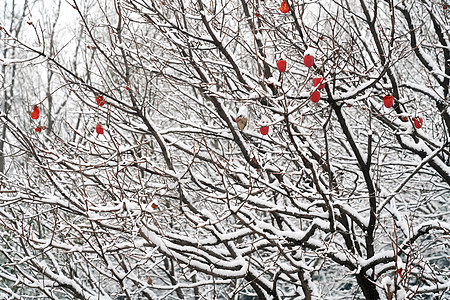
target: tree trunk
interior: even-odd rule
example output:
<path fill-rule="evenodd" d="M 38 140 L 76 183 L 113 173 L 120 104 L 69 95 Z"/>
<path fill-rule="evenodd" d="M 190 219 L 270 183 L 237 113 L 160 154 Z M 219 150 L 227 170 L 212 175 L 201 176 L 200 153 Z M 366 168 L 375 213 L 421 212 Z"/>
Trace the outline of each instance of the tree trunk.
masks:
<path fill-rule="evenodd" d="M 376 286 L 371 280 L 367 278 L 367 275 L 363 273 L 360 273 L 356 275 L 357 282 L 363 293 L 365 297 L 365 299 L 370 300 L 376 300 L 380 299 L 380 297 L 376 288 Z"/>

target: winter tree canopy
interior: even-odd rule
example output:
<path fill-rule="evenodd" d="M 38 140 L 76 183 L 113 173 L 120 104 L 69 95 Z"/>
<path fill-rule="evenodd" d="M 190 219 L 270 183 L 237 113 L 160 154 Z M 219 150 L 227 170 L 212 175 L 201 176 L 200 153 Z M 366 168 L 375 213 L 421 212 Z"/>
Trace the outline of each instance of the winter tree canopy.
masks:
<path fill-rule="evenodd" d="M 450 9 L 448 1 L 414 0 L 403 1 L 355 0 L 286 1 L 278 0 L 50 0 L 2 0 L 0 23 L 1 71 L 0 114 L 0 299 L 415 299 L 448 299 L 450 295 L 450 87 Z"/>

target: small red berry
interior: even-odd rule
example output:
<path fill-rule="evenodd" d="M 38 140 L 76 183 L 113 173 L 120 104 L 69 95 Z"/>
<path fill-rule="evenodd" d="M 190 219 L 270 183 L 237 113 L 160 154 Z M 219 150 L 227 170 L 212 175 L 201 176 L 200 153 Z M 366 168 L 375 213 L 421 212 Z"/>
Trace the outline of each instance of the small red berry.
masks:
<path fill-rule="evenodd" d="M 154 210 L 155 209 L 158 207 L 156 203 L 152 203 L 151 206 Z"/>
<path fill-rule="evenodd" d="M 280 8 L 279 8 L 282 13 L 286 13 L 290 12 L 289 6 L 288 5 L 286 1 L 283 1 L 281 4 Z"/>
<path fill-rule="evenodd" d="M 30 114 L 32 119 L 38 119 L 40 114 L 40 108 L 39 110 L 38 106 L 35 105 L 33 108 L 33 110 Z"/>
<path fill-rule="evenodd" d="M 264 126 L 260 128 L 260 133 L 263 135 L 267 135 L 269 131 L 269 126 Z"/>
<path fill-rule="evenodd" d="M 40 125 L 35 128 L 35 132 L 40 133 L 38 132 L 43 132 L 41 131 L 47 129 L 47 127 L 46 126 L 42 126 Z"/>
<path fill-rule="evenodd" d="M 97 134 L 104 134 L 104 130 L 101 124 L 97 124 L 96 126 L 96 130 Z"/>
<path fill-rule="evenodd" d="M 96 101 L 99 106 L 102 106 L 107 102 L 105 101 L 103 96 L 100 95 L 96 97 Z"/>
<path fill-rule="evenodd" d="M 308 54 L 304 56 L 304 65 L 309 68 L 313 66 L 314 64 L 314 56 Z"/>
<path fill-rule="evenodd" d="M 325 84 L 320 84 L 322 82 L 322 78 L 320 77 L 315 77 L 317 78 L 313 78 L 313 83 L 314 87 L 318 86 L 319 84 L 321 85 L 317 88 L 319 89 L 323 89 L 325 86 Z"/>
<path fill-rule="evenodd" d="M 392 107 L 393 103 L 393 96 L 391 95 L 386 95 L 385 97 L 384 95 L 383 102 L 385 107 L 388 108 Z"/>
<path fill-rule="evenodd" d="M 402 274 L 403 272 L 403 268 L 400 267 L 397 271 L 397 273 L 401 276 L 399 277 L 403 278 L 403 274 Z"/>
<path fill-rule="evenodd" d="M 311 91 L 310 96 L 310 98 L 312 102 L 317 103 L 320 99 L 320 93 L 321 92 L 317 91 L 313 93 Z"/>
<path fill-rule="evenodd" d="M 423 119 L 420 117 L 419 118 L 415 118 L 414 121 L 414 126 L 418 129 L 420 129 L 422 127 L 423 123 Z"/>
<path fill-rule="evenodd" d="M 279 72 L 285 72 L 286 70 L 286 60 L 280 59 L 282 60 L 278 60 L 276 64 L 277 64 L 277 69 L 278 67 Z"/>

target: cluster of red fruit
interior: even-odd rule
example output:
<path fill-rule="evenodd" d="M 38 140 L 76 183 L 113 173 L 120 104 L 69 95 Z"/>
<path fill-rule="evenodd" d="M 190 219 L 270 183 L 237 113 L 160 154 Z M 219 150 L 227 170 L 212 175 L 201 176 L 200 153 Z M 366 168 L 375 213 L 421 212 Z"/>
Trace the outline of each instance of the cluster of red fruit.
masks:
<path fill-rule="evenodd" d="M 99 95 L 96 98 L 96 103 L 101 107 L 105 105 L 106 103 L 106 101 L 103 96 Z M 101 123 L 98 123 L 96 126 L 96 133 L 99 134 L 104 134 L 104 130 Z"/>
<path fill-rule="evenodd" d="M 107 103 L 104 97 L 105 96 L 99 95 L 97 96 L 96 97 L 96 103 L 101 107 L 105 105 Z M 99 134 L 104 134 L 104 128 L 103 128 L 101 123 L 98 123 L 96 126 L 96 133 Z M 127 86 L 124 88 L 128 91 L 130 91 L 130 88 Z M 163 4 L 164 6 L 164 3 Z"/>
<path fill-rule="evenodd" d="M 317 103 L 320 99 L 321 95 L 319 90 L 324 89 L 325 85 L 326 84 L 322 83 L 323 78 L 321 77 L 317 77 L 313 78 L 313 84 L 315 88 L 316 86 L 318 90 L 315 91 L 310 93 L 310 98 L 312 102 Z M 314 56 L 310 55 L 311 54 L 306 54 L 304 57 L 304 65 L 309 68 L 311 68 L 314 64 Z"/>
<path fill-rule="evenodd" d="M 314 64 L 314 56 L 308 54 L 304 56 L 304 62 L 305 66 L 309 68 L 313 66 Z M 320 99 L 320 91 L 310 92 L 310 98 L 312 102 L 317 103 Z M 279 8 L 282 13 L 289 13 L 290 9 L 288 3 L 284 0 L 281 4 L 280 8 Z M 280 72 L 284 72 L 286 69 L 286 61 L 284 60 L 280 60 L 277 62 L 277 66 Z M 318 77 L 313 79 L 314 88 L 320 84 L 321 85 L 318 88 L 319 90 L 324 88 L 325 84 L 321 84 L 322 78 Z"/>
<path fill-rule="evenodd" d="M 36 104 L 30 114 L 31 118 L 31 119 L 35 120 L 39 119 L 40 115 L 40 110 L 38 106 Z M 103 96 L 100 95 L 96 97 L 96 101 L 99 106 L 102 106 L 107 103 L 106 102 Z M 99 134 L 104 134 L 104 130 L 100 122 L 96 126 L 96 132 Z M 35 132 L 39 133 L 46 129 L 48 127 L 39 125 L 35 128 Z"/>
<path fill-rule="evenodd" d="M 97 96 L 96 97 L 96 103 L 101 107 L 105 105 L 107 103 L 104 97 L 105 96 L 99 95 Z M 104 128 L 103 128 L 101 123 L 98 123 L 96 126 L 96 133 L 99 134 L 104 134 Z M 127 86 L 124 88 L 128 91 L 131 89 Z M 164 6 L 164 3 L 163 4 Z"/>
<path fill-rule="evenodd" d="M 314 87 L 318 86 L 317 91 L 313 92 L 310 93 L 310 97 L 311 101 L 315 103 L 319 101 L 320 99 L 320 94 L 319 90 L 324 89 L 325 85 L 322 81 L 322 77 L 315 77 L 314 79 L 313 77 L 313 83 Z M 304 65 L 309 68 L 311 68 L 314 64 L 314 56 L 310 55 L 311 54 L 306 54 L 304 57 Z M 287 66 L 286 60 L 282 59 L 277 61 L 277 67 L 280 73 L 287 71 L 286 70 L 286 64 Z"/>
<path fill-rule="evenodd" d="M 287 64 L 286 60 L 282 59 L 281 59 L 276 62 L 276 64 L 278 69 L 280 73 L 282 73 L 286 71 Z M 305 66 L 309 68 L 313 66 L 314 64 L 314 57 L 311 55 L 306 54 L 304 58 L 304 62 Z M 318 89 L 323 89 L 325 86 L 325 84 L 321 84 L 322 80 L 322 78 L 321 77 L 317 77 L 313 79 L 313 83 L 315 87 L 319 85 Z M 312 92 L 310 98 L 312 102 L 318 102 L 320 99 L 320 93 L 321 92 L 317 91 L 313 93 Z M 267 135 L 269 131 L 269 127 L 268 126 L 264 126 L 260 128 L 260 133 L 263 135 Z M 287 4 L 284 0 L 280 9 L 283 12 L 288 12 L 289 10 Z M 237 120 L 238 124 L 238 126 L 241 130 L 246 126 L 240 126 L 239 122 L 242 120 Z M 283 11 L 286 7 L 288 11 Z"/>
<path fill-rule="evenodd" d="M 39 118 L 40 114 L 40 110 L 38 106 L 36 104 L 33 108 L 33 109 L 30 114 L 30 115 L 33 120 L 37 120 Z M 47 127 L 38 125 L 35 129 L 35 132 L 39 133 L 40 132 Z"/>
<path fill-rule="evenodd" d="M 325 88 L 325 84 L 321 84 L 322 80 L 321 76 L 313 79 L 313 83 L 314 87 L 319 86 L 317 91 L 310 93 L 310 97 L 311 101 L 315 103 L 320 100 L 320 93 L 318 90 Z M 308 54 L 304 56 L 304 62 L 305 66 L 309 68 L 314 65 L 314 57 Z M 392 107 L 393 103 L 393 95 L 386 95 L 383 100 L 385 107 L 388 108 Z M 286 72 L 286 61 L 282 59 L 277 61 L 277 65 L 279 72 Z M 284 0 L 283 0 L 279 8 L 282 13 L 289 13 L 290 9 L 288 3 Z M 412 120 L 414 122 L 414 126 L 418 129 L 422 128 L 423 120 L 421 117 L 413 117 Z M 260 130 L 263 135 L 263 131 L 268 133 L 268 127 L 262 127 Z M 447 9 L 447 5 L 443 5 L 443 9 Z M 408 118 L 404 118 L 405 122 Z"/>
<path fill-rule="evenodd" d="M 391 108 L 393 105 L 393 96 L 391 95 L 385 95 L 383 99 L 383 103 L 386 108 Z M 422 127 L 423 123 L 423 119 L 420 117 L 413 117 L 412 120 L 414 122 L 414 126 L 418 129 L 419 129 Z M 408 118 L 407 117 L 403 117 L 402 120 L 407 121 Z"/>

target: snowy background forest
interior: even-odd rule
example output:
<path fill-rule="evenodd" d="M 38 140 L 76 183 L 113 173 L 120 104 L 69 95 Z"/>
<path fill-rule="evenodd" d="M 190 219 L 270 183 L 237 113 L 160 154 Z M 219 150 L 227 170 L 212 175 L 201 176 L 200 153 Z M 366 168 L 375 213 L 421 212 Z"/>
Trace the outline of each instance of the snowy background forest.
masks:
<path fill-rule="evenodd" d="M 286 0 L 0 0 L 0 299 L 450 299 L 450 3 L 446 0 Z"/>

